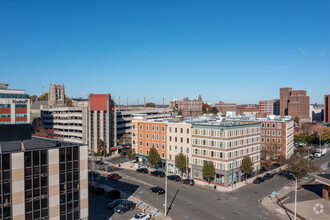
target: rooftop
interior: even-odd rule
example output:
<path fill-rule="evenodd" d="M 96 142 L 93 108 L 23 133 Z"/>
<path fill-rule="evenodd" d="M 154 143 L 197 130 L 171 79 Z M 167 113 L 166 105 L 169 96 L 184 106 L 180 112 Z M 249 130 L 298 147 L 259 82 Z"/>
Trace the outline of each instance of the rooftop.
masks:
<path fill-rule="evenodd" d="M 11 153 L 23 151 L 43 150 L 48 149 L 63 147 L 74 146 L 79 146 L 79 144 L 78 144 L 51 139 L 35 137 L 31 137 L 33 138 L 29 140 L 18 141 L 20 140 L 10 141 L 1 141 L 0 144 L 0 153 Z M 22 150 L 22 146 L 24 146 L 24 150 Z"/>

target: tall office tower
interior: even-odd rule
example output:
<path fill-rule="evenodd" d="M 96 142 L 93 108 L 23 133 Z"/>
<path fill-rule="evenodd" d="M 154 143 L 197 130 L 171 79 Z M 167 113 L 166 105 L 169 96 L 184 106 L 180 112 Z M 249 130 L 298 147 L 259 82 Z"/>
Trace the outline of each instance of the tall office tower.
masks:
<path fill-rule="evenodd" d="M 90 150 L 97 151 L 97 146 L 100 139 L 103 143 L 103 150 L 108 153 L 117 149 L 114 146 L 114 103 L 112 99 L 110 94 L 89 94 L 88 115 L 88 133 L 89 131 L 88 140 Z"/>
<path fill-rule="evenodd" d="M 8 84 L 4 83 L 0 83 L 0 124 L 19 124 L 30 123 L 30 106 L 29 95 L 25 94 L 25 90 L 8 89 Z"/>
<path fill-rule="evenodd" d="M 280 88 L 280 114 L 281 116 L 285 116 L 287 115 L 292 117 L 293 118 L 297 117 L 301 120 L 305 121 L 310 120 L 309 113 L 309 96 L 306 95 L 306 90 L 292 90 L 292 88 L 287 87 L 285 88 Z"/>
<path fill-rule="evenodd" d="M 65 105 L 65 99 L 64 84 L 60 85 L 50 84 L 49 88 L 48 99 L 48 105 L 52 107 L 64 107 Z"/>
<path fill-rule="evenodd" d="M 330 94 L 326 94 L 325 96 L 324 94 L 324 122 L 330 122 Z"/>

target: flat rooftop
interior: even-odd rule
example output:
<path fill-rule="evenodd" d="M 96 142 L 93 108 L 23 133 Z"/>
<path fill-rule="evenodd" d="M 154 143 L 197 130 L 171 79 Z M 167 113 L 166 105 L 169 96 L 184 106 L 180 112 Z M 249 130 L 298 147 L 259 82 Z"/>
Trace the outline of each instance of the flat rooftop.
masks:
<path fill-rule="evenodd" d="M 20 140 L 10 141 L 2 141 L 0 142 L 0 146 L 2 154 L 7 153 L 11 153 L 20 152 L 21 150 L 21 145 L 23 141 L 25 151 L 44 150 L 48 149 L 64 147 L 75 146 L 80 146 L 81 144 L 74 143 L 56 140 L 57 139 L 51 139 L 35 137 L 31 137 L 33 138 L 29 140 L 18 141 Z"/>

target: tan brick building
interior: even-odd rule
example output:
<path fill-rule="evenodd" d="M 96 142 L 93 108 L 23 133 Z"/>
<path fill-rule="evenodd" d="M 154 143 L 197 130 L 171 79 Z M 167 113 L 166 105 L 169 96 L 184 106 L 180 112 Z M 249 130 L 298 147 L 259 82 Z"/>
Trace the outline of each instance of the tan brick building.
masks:
<path fill-rule="evenodd" d="M 1 201 L 0 212 L 0 219 L 26 220 L 39 219 L 51 220 L 60 219 L 88 219 L 88 151 L 87 146 L 82 146 L 49 139 L 30 138 L 10 139 L 2 140 L 3 136 L 0 140 L 0 163 L 1 179 L 0 183 L 1 187 L 0 196 Z M 9 129 L 5 127 L 10 125 L 0 125 L 0 132 L 4 132 Z M 21 134 L 11 134 L 12 137 L 17 137 Z"/>

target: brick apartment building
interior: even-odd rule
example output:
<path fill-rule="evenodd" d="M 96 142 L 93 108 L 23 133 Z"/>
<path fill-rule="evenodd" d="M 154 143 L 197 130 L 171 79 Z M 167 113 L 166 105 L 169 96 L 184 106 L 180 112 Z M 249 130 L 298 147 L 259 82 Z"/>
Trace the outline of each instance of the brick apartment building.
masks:
<path fill-rule="evenodd" d="M 325 96 L 324 94 L 324 122 L 325 122 L 329 123 L 330 121 L 330 94 L 326 94 Z"/>
<path fill-rule="evenodd" d="M 215 104 L 215 106 L 219 111 L 220 112 L 224 115 L 227 115 L 225 114 L 229 111 L 230 112 L 236 112 L 237 108 L 237 105 L 234 103 L 224 103 L 223 101 L 219 101 L 221 102 Z"/>
<path fill-rule="evenodd" d="M 280 113 L 280 100 L 278 99 L 274 99 L 276 100 L 265 100 L 259 101 L 259 113 L 265 113 L 269 115 L 279 115 Z"/>
<path fill-rule="evenodd" d="M 170 102 L 170 108 L 183 111 L 182 112 L 182 116 L 187 117 L 195 117 L 202 116 L 202 99 L 200 95 L 197 100 L 190 100 L 187 98 L 185 98 L 181 100 L 174 100 Z"/>
<path fill-rule="evenodd" d="M 30 104 L 29 95 L 25 94 L 25 90 L 8 89 L 8 84 L 4 83 L 0 83 L 0 124 L 19 124 L 30 123 Z"/>
<path fill-rule="evenodd" d="M 249 156 L 253 164 L 254 171 L 259 170 L 260 166 L 260 122 L 246 124 L 238 122 L 209 122 L 205 123 L 196 123 L 192 124 L 192 158 L 193 178 L 200 181 L 204 181 L 202 171 L 204 161 L 213 161 L 216 173 L 216 177 L 215 181 L 217 185 L 227 187 L 233 183 L 233 181 L 237 182 L 241 181 L 242 173 L 240 167 L 242 165 L 242 161 L 245 156 Z"/>
<path fill-rule="evenodd" d="M 153 147 L 157 150 L 159 155 L 161 159 L 161 168 L 165 169 L 166 165 L 166 160 L 167 128 L 167 124 L 165 119 L 153 119 L 147 120 L 144 114 L 135 114 L 132 123 L 132 148 L 134 152 L 136 152 L 138 159 L 139 163 L 144 165 L 148 165 L 147 157 L 151 148 Z"/>
<path fill-rule="evenodd" d="M 290 116 L 293 118 L 297 117 L 301 120 L 304 121 L 308 121 L 310 120 L 309 113 L 309 104 L 310 100 L 309 96 L 306 95 L 306 90 L 292 90 L 292 88 L 287 87 L 285 88 L 280 88 L 280 115 L 283 116 Z"/>
<path fill-rule="evenodd" d="M 234 122 L 249 123 L 253 123 L 257 122 L 261 123 L 261 150 L 267 149 L 267 151 L 274 160 L 280 155 L 287 159 L 293 154 L 294 147 L 293 143 L 294 131 L 294 120 L 290 118 L 281 118 L 280 116 L 276 116 L 272 115 L 267 117 L 260 118 L 252 117 L 243 117 L 237 116 L 229 118 L 226 118 L 226 121 Z"/>

